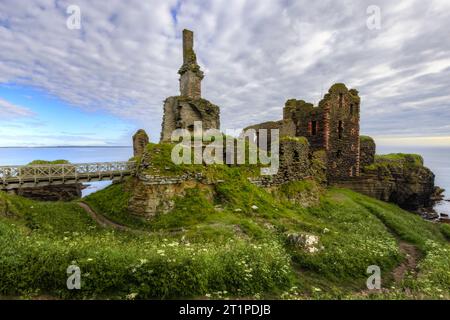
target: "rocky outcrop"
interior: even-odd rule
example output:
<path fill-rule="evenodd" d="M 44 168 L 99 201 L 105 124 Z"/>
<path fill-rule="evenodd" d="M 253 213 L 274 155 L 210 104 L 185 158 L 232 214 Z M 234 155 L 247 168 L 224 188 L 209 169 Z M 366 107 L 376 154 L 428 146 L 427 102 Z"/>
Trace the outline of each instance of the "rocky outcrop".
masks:
<path fill-rule="evenodd" d="M 293 246 L 301 249 L 311 254 L 318 252 L 321 248 L 319 246 L 319 237 L 315 235 L 309 234 L 290 233 L 288 234 L 287 235 L 287 240 L 289 244 Z"/>
<path fill-rule="evenodd" d="M 364 194 L 381 200 L 395 203 L 405 209 L 413 211 L 423 208 L 431 207 L 433 204 L 433 195 L 435 194 L 434 175 L 432 171 L 424 166 L 422 158 L 416 155 L 392 154 L 394 155 L 378 156 L 374 163 L 368 166 L 364 167 L 361 176 L 342 180 L 333 184 L 341 187 L 345 187 Z"/>
<path fill-rule="evenodd" d="M 207 190 L 206 194 L 210 195 L 211 201 L 213 196 L 214 190 L 211 185 L 207 185 L 195 180 L 188 180 L 178 179 L 175 177 L 160 178 L 159 183 L 154 182 L 158 180 L 151 178 L 146 178 L 141 176 L 139 179 L 135 179 L 131 188 L 131 195 L 128 204 L 129 212 L 134 215 L 149 218 L 159 214 L 164 214 L 170 211 L 174 208 L 176 198 L 185 196 L 188 189 L 196 188 L 202 190 Z"/>
<path fill-rule="evenodd" d="M 82 184 L 69 184 L 65 185 L 53 185 L 40 187 L 26 188 L 21 188 L 16 190 L 12 190 L 11 192 L 23 197 L 35 200 L 42 201 L 71 201 L 76 199 L 81 198 L 84 187 Z"/>

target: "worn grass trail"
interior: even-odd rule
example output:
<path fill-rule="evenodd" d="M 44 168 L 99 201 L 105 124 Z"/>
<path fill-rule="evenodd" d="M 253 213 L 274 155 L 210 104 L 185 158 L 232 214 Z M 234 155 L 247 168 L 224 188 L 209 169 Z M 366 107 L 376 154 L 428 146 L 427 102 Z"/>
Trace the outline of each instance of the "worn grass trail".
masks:
<path fill-rule="evenodd" d="M 392 271 L 392 276 L 396 284 L 401 283 L 407 273 L 416 273 L 418 264 L 420 259 L 422 259 L 422 255 L 416 246 L 404 241 L 399 241 L 399 249 L 401 253 L 405 256 L 405 260 L 400 264 Z"/>

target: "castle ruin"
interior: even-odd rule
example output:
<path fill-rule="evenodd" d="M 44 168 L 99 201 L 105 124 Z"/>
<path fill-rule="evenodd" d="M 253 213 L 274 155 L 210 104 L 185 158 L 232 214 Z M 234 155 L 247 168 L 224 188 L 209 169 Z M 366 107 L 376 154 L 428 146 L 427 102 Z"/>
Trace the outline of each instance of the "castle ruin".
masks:
<path fill-rule="evenodd" d="M 322 150 L 326 151 L 327 177 L 331 181 L 336 179 L 359 176 L 360 170 L 360 139 L 359 135 L 360 107 L 360 97 L 355 89 L 349 89 L 343 84 L 334 84 L 317 107 L 302 100 L 291 99 L 287 101 L 283 110 L 283 120 L 267 122 L 247 127 L 246 129 L 255 129 L 258 133 L 258 129 L 280 129 L 280 137 L 305 137 L 308 141 L 312 152 Z"/>
<path fill-rule="evenodd" d="M 183 32 L 183 63 L 178 72 L 180 75 L 180 95 L 167 98 L 164 103 L 164 111 L 161 136 L 161 142 L 170 142 L 172 132 L 177 129 L 186 129 L 190 131 L 194 131 L 194 121 L 201 121 L 203 130 L 214 129 L 219 129 L 220 125 L 220 111 L 219 107 L 206 100 L 201 97 L 201 82 L 204 76 L 197 61 L 193 46 L 194 42 L 194 35 L 192 31 L 184 29 Z"/>

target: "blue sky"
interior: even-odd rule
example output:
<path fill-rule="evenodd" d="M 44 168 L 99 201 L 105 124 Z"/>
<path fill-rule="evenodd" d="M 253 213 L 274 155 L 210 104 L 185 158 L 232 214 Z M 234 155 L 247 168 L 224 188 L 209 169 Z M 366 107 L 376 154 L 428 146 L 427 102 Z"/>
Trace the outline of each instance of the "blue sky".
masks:
<path fill-rule="evenodd" d="M 163 101 L 168 96 L 178 95 L 178 69 L 182 63 L 181 46 L 181 30 L 187 27 L 195 32 L 195 47 L 199 63 L 204 71 L 203 96 L 221 107 L 221 129 L 239 129 L 255 123 L 281 119 L 283 106 L 286 99 L 295 98 L 317 103 L 334 82 L 344 82 L 350 87 L 358 89 L 362 98 L 362 133 L 375 137 L 379 143 L 409 145 L 450 145 L 450 43 L 447 38 L 450 27 L 450 2 L 445 0 L 406 0 L 396 1 L 380 0 L 375 3 L 381 10 L 381 28 L 374 30 L 367 29 L 368 7 L 373 1 L 344 0 L 339 2 L 328 0 L 317 1 L 201 0 L 130 1 L 112 0 L 107 2 L 82 0 L 1 0 L 0 8 L 0 146 L 111 145 L 130 145 L 133 132 L 140 128 L 146 129 L 152 140 L 157 142 L 160 133 Z M 81 8 L 81 30 L 70 30 L 66 27 L 67 7 L 74 4 Z"/>
<path fill-rule="evenodd" d="M 129 138 L 135 128 L 133 124 L 127 121 L 103 111 L 91 111 L 81 109 L 44 92 L 27 86 L 9 85 L 0 85 L 0 97 L 5 101 L 29 111 L 25 117 L 17 116 L 0 120 L 0 125 L 2 129 L 2 146 L 32 146 L 85 145 L 130 145 Z"/>

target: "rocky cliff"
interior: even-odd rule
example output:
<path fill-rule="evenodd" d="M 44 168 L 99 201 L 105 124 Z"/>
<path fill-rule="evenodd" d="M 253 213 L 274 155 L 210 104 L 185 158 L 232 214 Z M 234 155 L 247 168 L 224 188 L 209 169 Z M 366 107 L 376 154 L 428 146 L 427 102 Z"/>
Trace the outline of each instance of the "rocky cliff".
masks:
<path fill-rule="evenodd" d="M 339 181 L 335 185 L 353 190 L 381 200 L 396 203 L 401 207 L 408 210 L 416 210 L 433 206 L 433 198 L 437 188 L 435 187 L 434 182 L 435 177 L 432 171 L 423 165 L 423 160 L 421 156 L 412 154 L 388 154 L 390 155 L 375 156 L 373 164 L 364 166 L 360 176 Z"/>

